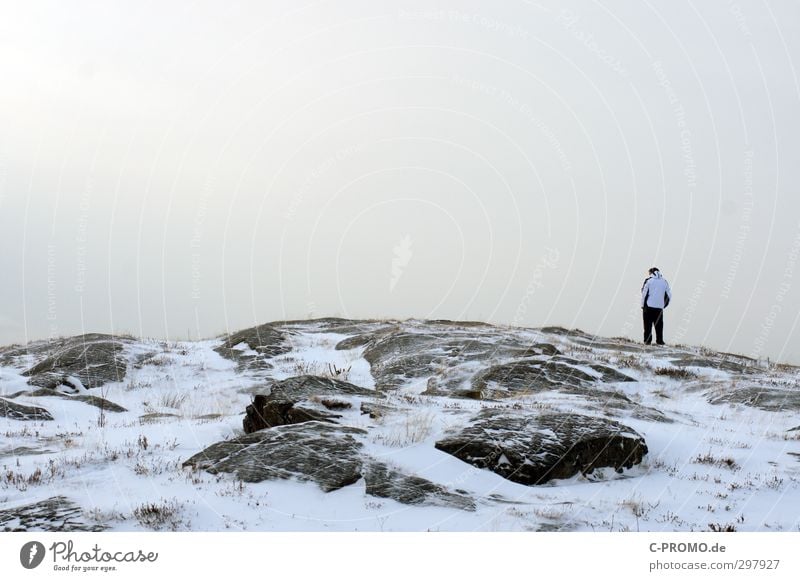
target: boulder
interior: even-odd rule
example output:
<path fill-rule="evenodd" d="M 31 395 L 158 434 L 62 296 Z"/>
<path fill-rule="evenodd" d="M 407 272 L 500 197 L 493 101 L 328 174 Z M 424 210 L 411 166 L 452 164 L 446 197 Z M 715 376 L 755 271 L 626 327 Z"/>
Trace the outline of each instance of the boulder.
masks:
<path fill-rule="evenodd" d="M 55 450 L 43 447 L 34 447 L 19 445 L 13 445 L 6 448 L 0 448 L 0 460 L 7 458 L 16 458 L 22 456 L 43 455 L 53 453 Z"/>
<path fill-rule="evenodd" d="M 475 375 L 472 381 L 473 393 L 478 395 L 482 399 L 492 399 L 533 394 L 541 391 L 552 390 L 570 386 L 580 386 L 582 382 L 594 382 L 594 377 L 565 363 L 545 361 L 538 359 L 526 359 L 489 367 Z"/>
<path fill-rule="evenodd" d="M 551 355 L 549 356 L 560 355 L 561 351 L 553 345 L 549 343 L 536 343 L 531 346 L 531 350 L 538 354 Z"/>
<path fill-rule="evenodd" d="M 288 378 L 268 385 L 270 396 L 277 399 L 284 399 L 294 401 L 298 401 L 315 396 L 376 396 L 376 391 L 341 380 L 315 375 L 302 375 Z M 262 385 L 259 390 L 265 389 Z"/>
<path fill-rule="evenodd" d="M 595 337 L 579 329 L 568 329 L 558 326 L 548 326 L 537 329 L 539 331 L 548 334 L 574 338 L 590 339 L 594 339 Z"/>
<path fill-rule="evenodd" d="M 0 365 L 7 367 L 20 368 L 24 369 L 30 366 L 30 356 L 35 348 L 36 343 L 43 344 L 44 340 L 39 342 L 31 343 L 24 345 L 16 344 L 4 346 L 0 346 Z"/>
<path fill-rule="evenodd" d="M 363 347 L 369 344 L 375 340 L 375 337 L 371 334 L 358 334 L 343 340 L 336 344 L 335 349 L 338 350 L 348 350 Z"/>
<path fill-rule="evenodd" d="M 185 461 L 183 465 L 205 470 L 213 474 L 228 473 L 245 482 L 259 482 L 267 480 L 290 479 L 315 482 L 326 493 L 354 483 L 362 477 L 361 443 L 355 438 L 366 434 L 363 430 L 314 421 L 263 430 L 214 444 Z"/>
<path fill-rule="evenodd" d="M 392 499 L 403 504 L 437 506 L 469 511 L 474 511 L 476 507 L 475 502 L 465 494 L 450 491 L 421 477 L 405 474 L 396 469 L 391 468 L 384 463 L 375 461 L 370 463 L 367 467 L 364 475 L 366 486 L 366 493 L 372 496 Z"/>
<path fill-rule="evenodd" d="M 599 381 L 607 383 L 622 382 L 636 382 L 637 380 L 613 368 L 604 365 L 591 363 L 589 367 L 600 374 Z"/>
<path fill-rule="evenodd" d="M 611 368 L 597 364 L 583 364 L 579 361 L 561 357 L 553 359 L 534 358 L 518 360 L 492 366 L 476 374 L 472 380 L 472 389 L 464 395 L 481 399 L 494 399 L 530 395 L 544 391 L 557 390 L 584 395 L 592 395 L 585 389 L 588 384 L 635 381 L 636 380 Z M 581 364 L 597 372 L 592 374 L 579 368 Z"/>
<path fill-rule="evenodd" d="M 4 417 L 10 419 L 25 421 L 48 421 L 53 420 L 52 415 L 45 409 L 41 407 L 24 405 L 1 398 L 0 399 L 0 417 Z"/>
<path fill-rule="evenodd" d="M 706 356 L 683 355 L 679 357 L 671 359 L 672 366 L 681 367 L 698 367 L 725 371 L 743 375 L 755 373 L 759 369 L 744 362 L 734 361 L 727 357 L 710 354 Z"/>
<path fill-rule="evenodd" d="M 367 433 L 363 430 L 315 421 L 286 425 L 264 430 L 215 444 L 185 461 L 182 466 L 205 470 L 213 474 L 228 473 L 245 482 L 259 482 L 267 480 L 292 479 L 315 482 L 324 492 L 334 491 L 364 479 L 368 495 L 395 500 L 403 504 L 436 506 L 475 511 L 475 503 L 466 494 L 448 490 L 423 478 L 407 474 L 363 455 L 363 445 L 357 439 Z"/>
<path fill-rule="evenodd" d="M 296 406 L 297 402 L 283 399 L 274 399 L 267 395 L 260 394 L 255 396 L 253 403 L 247 406 L 245 418 L 243 420 L 243 429 L 246 434 L 273 427 L 312 421 L 331 421 L 341 416 L 337 416 L 316 410 Z"/>
<path fill-rule="evenodd" d="M 397 321 L 365 319 L 361 320 L 355 320 L 333 317 L 302 320 L 276 321 L 269 323 L 273 327 L 290 331 L 301 331 L 305 333 L 326 333 L 355 336 L 360 335 L 375 336 L 388 329 L 397 328 Z"/>
<path fill-rule="evenodd" d="M 63 384 L 76 390 L 83 388 L 89 389 L 101 386 L 109 382 L 123 381 L 128 367 L 123 352 L 124 341 L 108 335 L 96 334 L 86 334 L 52 343 L 53 351 L 41 361 L 22 374 L 29 377 L 28 383 L 39 387 L 53 389 Z"/>
<path fill-rule="evenodd" d="M 119 405 L 104 398 L 92 395 L 86 395 L 82 394 L 74 395 L 67 394 L 44 388 L 28 392 L 17 392 L 8 398 L 15 398 L 21 395 L 29 397 L 53 397 L 81 402 L 98 408 L 102 410 L 117 413 L 126 412 L 127 409 Z"/>
<path fill-rule="evenodd" d="M 290 341 L 291 331 L 279 329 L 271 324 L 263 324 L 230 334 L 223 338 L 222 344 L 214 350 L 224 357 L 231 359 L 239 363 L 240 368 L 254 367 L 259 368 L 267 368 L 271 367 L 267 359 L 290 352 L 292 348 Z M 243 344 L 256 354 L 249 353 L 238 347 Z"/>
<path fill-rule="evenodd" d="M 382 390 L 395 389 L 414 379 L 425 379 L 427 383 L 426 395 L 484 398 L 506 397 L 563 385 L 580 385 L 591 382 L 636 381 L 630 377 L 608 366 L 563 356 L 558 348 L 551 343 L 531 340 L 531 335 L 487 325 L 469 325 L 444 321 L 425 321 L 397 327 L 390 332 L 385 331 L 377 335 L 363 335 L 344 340 L 337 348 L 365 346 L 363 356 L 369 363 L 378 388 Z M 486 387 L 489 382 L 511 384 L 501 386 L 497 393 L 490 394 Z"/>
<path fill-rule="evenodd" d="M 249 391 L 262 391 L 269 390 L 269 394 L 257 393 L 251 405 L 247 406 L 243 426 L 245 433 L 252 433 L 266 428 L 309 421 L 332 421 L 340 416 L 315 409 L 310 401 L 312 397 L 321 398 L 337 396 L 373 396 L 376 392 L 344 381 L 318 376 L 305 375 L 288 378 L 268 386 L 259 386 Z"/>
<path fill-rule="evenodd" d="M 437 326 L 432 329 L 425 327 L 426 331 L 437 332 L 416 332 L 400 330 L 384 336 L 369 344 L 362 355 L 369 363 L 379 389 L 395 389 L 411 379 L 441 376 L 439 380 L 441 395 L 457 388 L 476 371 L 478 366 L 492 360 L 503 358 L 518 357 L 523 354 L 541 355 L 556 348 L 550 345 L 530 343 L 492 327 L 474 329 L 457 327 L 448 331 Z"/>
<path fill-rule="evenodd" d="M 741 404 L 767 411 L 775 412 L 786 411 L 800 411 L 800 389 L 795 388 L 774 386 L 751 385 L 751 386 L 734 387 L 726 386 L 722 389 L 711 390 L 707 395 L 709 402 L 713 404 Z"/>
<path fill-rule="evenodd" d="M 29 504 L 0 510 L 0 530 L 7 532 L 24 532 L 28 531 L 51 532 L 99 532 L 105 530 L 104 526 L 87 522 L 83 516 L 83 509 L 64 496 L 55 496 L 45 500 Z"/>
<path fill-rule="evenodd" d="M 543 484 L 553 479 L 569 478 L 578 474 L 588 474 L 600 467 L 611 467 L 618 471 L 640 463 L 647 450 L 644 438 L 630 428 L 614 421 L 590 416 L 566 413 L 537 415 L 516 410 L 494 408 L 482 410 L 467 427 L 437 442 L 435 447 L 479 468 L 490 470 L 512 481 L 527 485 Z"/>

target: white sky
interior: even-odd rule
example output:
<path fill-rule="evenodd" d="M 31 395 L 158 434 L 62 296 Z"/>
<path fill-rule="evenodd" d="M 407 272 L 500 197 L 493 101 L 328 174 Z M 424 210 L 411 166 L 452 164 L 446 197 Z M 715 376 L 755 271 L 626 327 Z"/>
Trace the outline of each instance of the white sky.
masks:
<path fill-rule="evenodd" d="M 455 318 L 534 326 L 555 324 L 641 339 L 637 293 L 647 268 L 656 264 L 674 287 L 674 302 L 667 312 L 666 339 L 800 363 L 798 324 L 800 297 L 800 83 L 800 8 L 796 2 L 587 2 L 386 2 L 15 2 L 0 0 L 0 273 L 0 344 L 91 330 L 173 338 L 202 337 L 275 319 L 314 316 Z"/>

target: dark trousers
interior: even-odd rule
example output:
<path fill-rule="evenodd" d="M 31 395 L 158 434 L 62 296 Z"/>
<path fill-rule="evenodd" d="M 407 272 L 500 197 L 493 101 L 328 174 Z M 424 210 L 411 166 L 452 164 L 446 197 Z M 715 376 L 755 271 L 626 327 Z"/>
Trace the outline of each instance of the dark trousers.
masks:
<path fill-rule="evenodd" d="M 644 339 L 644 342 L 649 345 L 652 341 L 652 327 L 655 326 L 657 344 L 663 344 L 663 309 L 653 308 L 646 305 L 643 309 Z"/>

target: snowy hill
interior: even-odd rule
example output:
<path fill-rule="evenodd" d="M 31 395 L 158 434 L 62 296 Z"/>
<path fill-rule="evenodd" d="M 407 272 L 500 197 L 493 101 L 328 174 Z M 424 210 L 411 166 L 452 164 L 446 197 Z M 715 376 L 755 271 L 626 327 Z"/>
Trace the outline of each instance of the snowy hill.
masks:
<path fill-rule="evenodd" d="M 0 530 L 82 530 L 457 531 L 800 530 L 800 393 L 798 367 L 761 365 L 745 357 L 682 346 L 652 347 L 558 328 L 526 329 L 447 321 L 359 321 L 324 319 L 270 323 L 212 340 L 170 343 L 96 334 L 0 348 Z"/>

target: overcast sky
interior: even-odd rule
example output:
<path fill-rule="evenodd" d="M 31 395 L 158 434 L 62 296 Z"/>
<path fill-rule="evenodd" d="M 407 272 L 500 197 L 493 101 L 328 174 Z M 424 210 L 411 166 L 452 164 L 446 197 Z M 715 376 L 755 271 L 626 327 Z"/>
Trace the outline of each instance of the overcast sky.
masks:
<path fill-rule="evenodd" d="M 276 319 L 318 316 L 475 319 L 524 326 L 561 325 L 604 335 L 642 338 L 638 294 L 648 267 L 659 266 L 675 292 L 666 320 L 666 340 L 800 363 L 798 320 L 800 309 L 800 8 L 795 1 L 624 2 L 286 1 L 254 2 L 0 2 L 0 344 L 94 331 L 174 338 L 205 337 Z"/>

